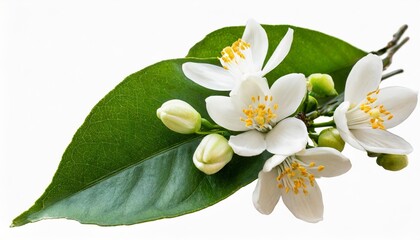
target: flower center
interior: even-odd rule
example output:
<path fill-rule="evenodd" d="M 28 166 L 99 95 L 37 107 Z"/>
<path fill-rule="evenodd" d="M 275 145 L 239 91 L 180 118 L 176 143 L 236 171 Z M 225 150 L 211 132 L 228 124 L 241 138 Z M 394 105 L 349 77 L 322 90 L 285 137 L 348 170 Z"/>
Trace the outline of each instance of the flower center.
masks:
<path fill-rule="evenodd" d="M 246 108 L 242 110 L 246 117 L 246 118 L 241 117 L 240 120 L 244 122 L 247 127 L 253 128 L 261 132 L 267 132 L 272 129 L 275 124 L 272 120 L 277 116 L 270 107 L 273 101 L 273 97 L 268 95 L 263 96 L 265 97 L 256 96 L 258 97 L 252 96 L 251 99 L 252 103 Z M 274 111 L 278 109 L 278 104 L 274 104 L 273 107 Z"/>
<path fill-rule="evenodd" d="M 301 192 L 306 195 L 308 194 L 307 189 L 308 185 L 314 187 L 315 183 L 315 176 L 308 171 L 308 169 L 313 170 L 322 171 L 325 167 L 322 165 L 315 166 L 317 165 L 313 162 L 308 165 L 294 159 L 289 156 L 284 162 L 277 167 L 279 174 L 277 178 L 278 184 L 278 188 L 282 189 L 284 188 L 286 193 L 289 193 L 291 189 L 295 194 L 299 194 Z"/>
<path fill-rule="evenodd" d="M 369 122 L 373 130 L 374 129 L 378 129 L 385 130 L 384 121 L 386 120 L 390 120 L 393 118 L 393 114 L 392 114 L 388 111 L 386 109 L 383 104 L 379 105 L 375 104 L 378 95 L 380 91 L 379 89 L 376 90 L 368 93 L 366 97 L 366 102 L 360 105 L 360 110 L 364 112 L 369 115 L 370 119 Z"/>
<path fill-rule="evenodd" d="M 224 48 L 221 53 L 222 57 L 218 59 L 220 59 L 223 66 L 226 70 L 229 70 L 230 65 L 233 63 L 238 64 L 240 60 L 245 60 L 247 55 L 245 51 L 246 50 L 250 48 L 250 44 L 246 42 L 241 39 L 239 39 L 230 46 Z"/>

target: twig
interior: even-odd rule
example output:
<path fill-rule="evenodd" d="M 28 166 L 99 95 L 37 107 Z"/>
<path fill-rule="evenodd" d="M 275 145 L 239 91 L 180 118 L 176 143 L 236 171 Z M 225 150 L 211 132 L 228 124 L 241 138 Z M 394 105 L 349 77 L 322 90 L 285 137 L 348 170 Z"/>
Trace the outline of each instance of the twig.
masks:
<path fill-rule="evenodd" d="M 406 37 L 397 45 L 389 50 L 389 52 L 386 58 L 383 59 L 383 70 L 385 70 L 390 66 L 392 62 L 392 58 L 397 51 L 409 40 L 409 37 Z"/>
<path fill-rule="evenodd" d="M 388 43 L 385 47 L 379 50 L 372 52 L 372 53 L 380 56 L 384 54 L 390 49 L 396 45 L 406 30 L 407 30 L 408 26 L 409 25 L 404 25 L 399 28 L 399 30 L 394 34 L 393 35 L 393 39 L 389 42 Z"/>
<path fill-rule="evenodd" d="M 382 81 L 395 75 L 400 74 L 404 72 L 403 69 L 398 69 L 383 75 L 382 77 Z"/>

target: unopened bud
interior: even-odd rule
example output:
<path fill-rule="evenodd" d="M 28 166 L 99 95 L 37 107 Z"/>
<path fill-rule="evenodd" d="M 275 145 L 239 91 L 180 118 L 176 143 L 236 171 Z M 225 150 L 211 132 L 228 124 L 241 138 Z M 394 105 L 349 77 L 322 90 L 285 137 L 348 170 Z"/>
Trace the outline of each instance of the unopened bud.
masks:
<path fill-rule="evenodd" d="M 408 159 L 406 155 L 390 154 L 380 154 L 377 158 L 376 162 L 377 162 L 378 165 L 383 167 L 384 169 L 392 171 L 397 171 L 401 170 L 407 166 L 408 164 Z"/>
<path fill-rule="evenodd" d="M 306 111 L 307 112 L 309 113 L 310 112 L 317 110 L 318 106 L 318 101 L 314 97 L 309 95 L 307 100 Z"/>
<path fill-rule="evenodd" d="M 334 148 L 340 152 L 344 149 L 345 143 L 341 137 L 338 130 L 334 128 L 329 128 L 322 130 L 319 136 L 318 141 L 318 146 L 321 147 L 329 147 Z"/>
<path fill-rule="evenodd" d="M 203 138 L 203 139 L 197 148 L 193 156 L 193 161 L 195 166 L 201 171 L 209 175 L 217 172 L 223 168 L 232 158 L 233 154 L 233 150 L 228 143 L 227 139 L 222 136 L 218 134 L 210 134 Z"/>
<path fill-rule="evenodd" d="M 308 77 L 308 82 L 311 87 L 311 94 L 315 96 L 316 97 L 322 97 L 337 96 L 338 94 L 334 87 L 334 82 L 331 76 L 327 74 L 323 74 L 318 73 L 314 74 L 313 74 Z"/>
<path fill-rule="evenodd" d="M 185 102 L 177 99 L 173 99 L 166 102 L 157 110 L 157 115 L 160 120 L 164 123 L 164 125 L 173 131 L 183 134 L 189 134 L 194 133 L 201 128 L 201 116 L 192 106 Z"/>

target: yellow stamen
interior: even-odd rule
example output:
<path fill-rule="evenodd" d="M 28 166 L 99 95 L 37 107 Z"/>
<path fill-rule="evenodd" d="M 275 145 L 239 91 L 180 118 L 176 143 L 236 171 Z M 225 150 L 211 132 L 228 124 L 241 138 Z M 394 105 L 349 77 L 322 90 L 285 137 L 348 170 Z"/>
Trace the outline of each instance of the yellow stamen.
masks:
<path fill-rule="evenodd" d="M 231 46 L 226 47 L 221 51 L 221 55 L 223 55 L 219 58 L 222 62 L 222 66 L 223 65 L 225 69 L 230 69 L 224 64 L 229 64 L 233 62 L 237 63 L 236 58 L 238 58 L 245 59 L 246 57 L 244 53 L 243 53 L 246 49 L 250 48 L 250 44 L 246 42 L 241 39 L 236 40 Z"/>
<path fill-rule="evenodd" d="M 272 109 L 277 110 L 278 108 L 278 104 L 274 104 L 271 108 L 271 104 L 272 96 L 268 95 L 263 97 L 259 96 L 251 96 L 251 104 L 246 108 L 242 110 L 245 116 L 239 119 L 244 122 L 247 127 L 253 127 L 258 130 L 264 132 L 268 131 L 272 128 L 273 120 L 278 116 L 274 113 Z"/>
<path fill-rule="evenodd" d="M 378 129 L 385 130 L 386 128 L 384 124 L 384 117 L 387 116 L 385 120 L 390 120 L 394 117 L 393 116 L 384 106 L 385 105 L 374 105 L 377 99 L 377 95 L 381 92 L 380 91 L 379 89 L 367 93 L 366 100 L 363 104 L 360 105 L 360 110 L 364 112 L 369 115 L 370 119 L 369 122 L 373 130 L 374 129 Z"/>
<path fill-rule="evenodd" d="M 315 184 L 315 176 L 309 173 L 307 167 L 311 168 L 316 167 L 318 171 L 322 171 L 325 167 L 321 165 L 316 166 L 315 162 L 310 162 L 309 165 L 302 164 L 298 161 L 287 158 L 282 164 L 278 166 L 279 174 L 276 179 L 279 183 L 278 186 L 280 189 L 284 189 L 287 194 L 291 189 L 295 195 L 301 192 L 306 195 L 310 192 L 307 189 L 309 185 L 314 188 Z"/>

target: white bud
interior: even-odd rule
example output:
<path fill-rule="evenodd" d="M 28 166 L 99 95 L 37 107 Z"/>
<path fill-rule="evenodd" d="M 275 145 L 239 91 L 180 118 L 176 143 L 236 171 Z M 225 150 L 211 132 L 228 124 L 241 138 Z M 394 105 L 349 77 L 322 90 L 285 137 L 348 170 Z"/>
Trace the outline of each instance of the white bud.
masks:
<path fill-rule="evenodd" d="M 197 148 L 193 156 L 193 161 L 196 167 L 201 171 L 209 175 L 217 172 L 223 168 L 233 157 L 233 151 L 228 143 L 227 139 L 222 136 L 218 134 L 210 134 L 203 138 L 203 139 Z"/>
<path fill-rule="evenodd" d="M 191 134 L 197 132 L 201 127 L 201 116 L 192 106 L 185 102 L 177 99 L 173 99 L 166 102 L 157 110 L 157 115 L 160 120 L 164 123 L 164 125 L 173 131 L 183 134 Z"/>

